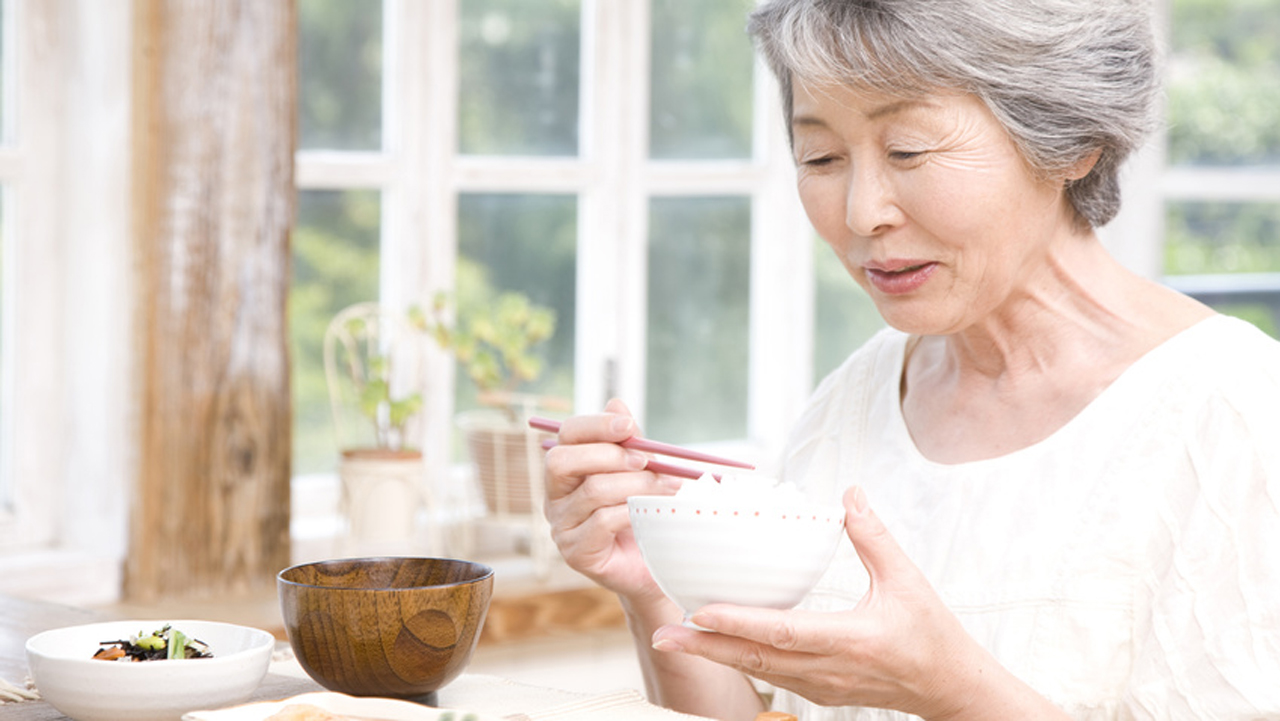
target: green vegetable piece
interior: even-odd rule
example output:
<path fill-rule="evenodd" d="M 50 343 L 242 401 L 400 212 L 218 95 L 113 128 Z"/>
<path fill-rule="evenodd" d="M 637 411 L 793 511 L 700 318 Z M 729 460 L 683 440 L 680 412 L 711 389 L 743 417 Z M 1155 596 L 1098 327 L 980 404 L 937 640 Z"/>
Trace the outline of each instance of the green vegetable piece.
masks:
<path fill-rule="evenodd" d="M 171 631 L 171 635 L 167 656 L 168 659 L 184 659 L 186 656 L 186 651 L 187 639 L 183 633 L 175 629 Z"/>
<path fill-rule="evenodd" d="M 139 648 L 150 651 L 164 649 L 166 645 L 165 639 L 155 634 L 152 634 L 147 636 L 138 638 L 135 644 Z"/>

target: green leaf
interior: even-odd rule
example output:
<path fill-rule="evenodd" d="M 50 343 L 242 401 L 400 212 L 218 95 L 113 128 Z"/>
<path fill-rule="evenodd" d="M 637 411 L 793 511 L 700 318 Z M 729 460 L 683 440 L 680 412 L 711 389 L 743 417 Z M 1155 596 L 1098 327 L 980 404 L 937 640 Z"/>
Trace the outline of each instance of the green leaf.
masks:
<path fill-rule="evenodd" d="M 362 335 L 366 329 L 366 323 L 364 319 L 356 317 L 355 318 L 348 319 L 344 325 L 345 332 L 354 337 Z"/>
<path fill-rule="evenodd" d="M 172 629 L 168 640 L 167 651 L 167 659 L 182 659 L 186 657 L 185 653 L 187 641 L 186 637 L 180 630 Z"/>
<path fill-rule="evenodd" d="M 381 379 L 373 379 L 366 386 L 360 396 L 359 401 L 361 412 L 365 415 L 376 420 L 377 413 L 380 406 L 389 401 L 389 387 L 386 381 Z"/>
<path fill-rule="evenodd" d="M 392 427 L 399 428 L 405 424 L 409 419 L 421 409 L 422 405 L 422 399 L 420 394 L 415 393 L 403 399 L 391 402 L 389 406 L 389 422 Z"/>

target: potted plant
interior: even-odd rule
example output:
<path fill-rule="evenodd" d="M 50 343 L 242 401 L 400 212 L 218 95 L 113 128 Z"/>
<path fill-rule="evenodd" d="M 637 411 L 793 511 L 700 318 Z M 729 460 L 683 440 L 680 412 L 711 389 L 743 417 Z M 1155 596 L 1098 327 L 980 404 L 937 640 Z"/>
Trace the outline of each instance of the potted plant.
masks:
<path fill-rule="evenodd" d="M 540 508 L 543 451 L 539 442 L 548 435 L 528 428 L 523 420 L 541 410 L 567 410 L 567 400 L 519 392 L 522 386 L 539 378 L 545 368 L 537 348 L 555 334 L 556 316 L 552 309 L 536 305 L 523 293 L 505 292 L 462 305 L 457 310 L 457 318 L 452 324 L 446 319 L 449 304 L 444 296 L 436 297 L 431 332 L 440 346 L 450 351 L 475 387 L 480 408 L 459 413 L 456 421 L 464 437 L 487 507 L 497 516 L 526 515 Z"/>
<path fill-rule="evenodd" d="M 423 401 L 422 391 L 426 342 L 425 320 L 419 311 L 396 314 L 372 302 L 355 304 L 339 312 L 328 325 L 324 345 L 325 368 L 335 426 L 341 449 L 339 464 L 342 508 L 348 522 L 351 543 L 367 551 L 404 543 L 411 535 L 416 514 L 426 498 L 422 452 L 412 446 Z"/>

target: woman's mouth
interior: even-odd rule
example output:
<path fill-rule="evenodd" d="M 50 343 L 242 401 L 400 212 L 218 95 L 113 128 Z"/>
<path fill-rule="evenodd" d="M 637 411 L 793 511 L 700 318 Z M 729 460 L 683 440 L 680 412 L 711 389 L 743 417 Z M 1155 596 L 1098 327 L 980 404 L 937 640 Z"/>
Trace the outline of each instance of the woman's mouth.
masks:
<path fill-rule="evenodd" d="M 877 290 L 885 294 L 894 295 L 909 293 L 918 289 L 927 281 L 937 267 L 936 262 L 920 261 L 905 261 L 896 263 L 874 266 L 864 266 L 868 280 Z"/>

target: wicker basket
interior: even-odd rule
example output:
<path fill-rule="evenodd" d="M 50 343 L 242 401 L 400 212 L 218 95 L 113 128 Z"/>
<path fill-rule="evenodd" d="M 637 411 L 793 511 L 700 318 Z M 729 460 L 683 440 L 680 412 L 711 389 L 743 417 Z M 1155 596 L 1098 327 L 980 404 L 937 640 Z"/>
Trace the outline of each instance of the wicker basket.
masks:
<path fill-rule="evenodd" d="M 545 452 L 541 447 L 542 440 L 554 437 L 549 434 L 520 426 L 512 422 L 500 411 L 478 410 L 459 414 L 458 426 L 463 431 L 478 483 L 490 512 L 496 516 L 541 514 L 544 485 L 544 462 Z"/>

